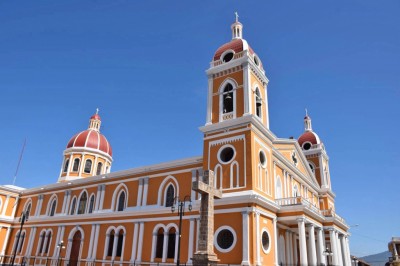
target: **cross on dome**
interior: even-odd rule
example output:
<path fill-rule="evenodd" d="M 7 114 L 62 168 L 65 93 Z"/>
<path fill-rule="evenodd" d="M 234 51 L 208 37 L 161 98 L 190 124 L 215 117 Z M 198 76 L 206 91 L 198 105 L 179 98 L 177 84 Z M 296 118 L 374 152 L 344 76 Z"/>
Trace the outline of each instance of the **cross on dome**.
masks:
<path fill-rule="evenodd" d="M 236 22 L 240 22 L 238 20 L 239 17 L 238 12 L 235 12 Z"/>

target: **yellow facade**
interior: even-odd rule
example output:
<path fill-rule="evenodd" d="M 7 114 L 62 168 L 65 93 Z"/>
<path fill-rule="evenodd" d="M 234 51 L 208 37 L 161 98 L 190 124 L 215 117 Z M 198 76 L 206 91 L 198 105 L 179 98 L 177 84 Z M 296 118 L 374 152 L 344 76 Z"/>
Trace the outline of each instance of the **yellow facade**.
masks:
<path fill-rule="evenodd" d="M 1 205 L 0 238 L 3 245 L 2 260 L 8 263 L 16 252 L 16 263 L 45 264 L 48 259 L 54 264 L 59 258 L 74 266 L 77 260 L 86 264 L 99 263 L 106 265 L 125 263 L 175 263 L 177 259 L 177 246 L 179 235 L 179 215 L 170 211 L 176 197 L 190 196 L 193 209 L 187 210 L 183 216 L 180 261 L 189 264 L 198 247 L 200 194 L 192 190 L 192 182 L 202 180 L 204 170 L 215 171 L 215 188 L 222 190 L 223 198 L 215 200 L 214 233 L 214 250 L 221 263 L 236 265 L 318 265 L 327 264 L 327 257 L 322 253 L 328 249 L 335 253 L 328 262 L 338 265 L 349 265 L 348 227 L 343 219 L 336 214 L 334 203 L 335 196 L 331 189 L 329 171 L 329 160 L 322 143 L 313 144 L 312 148 L 301 146 L 297 140 L 277 138 L 269 129 L 268 100 L 268 80 L 259 58 L 242 38 L 240 22 L 236 21 L 232 26 L 233 40 L 218 49 L 207 72 L 209 87 L 206 125 L 200 128 L 204 135 L 203 156 L 110 173 L 112 160 L 110 147 L 100 142 L 106 140 L 100 133 L 100 118 L 97 113 L 91 117 L 89 129 L 71 139 L 65 151 L 58 183 L 50 184 L 41 188 L 23 189 L 8 188 L 0 189 L 0 199 L 3 204 L 8 196 L 8 205 Z M 83 134 L 87 139 L 94 134 L 99 141 L 98 148 L 88 147 L 87 142 L 79 139 Z M 29 208 L 29 218 L 19 233 L 19 220 L 21 212 L 26 214 Z M 63 242 L 65 249 L 57 248 Z"/>

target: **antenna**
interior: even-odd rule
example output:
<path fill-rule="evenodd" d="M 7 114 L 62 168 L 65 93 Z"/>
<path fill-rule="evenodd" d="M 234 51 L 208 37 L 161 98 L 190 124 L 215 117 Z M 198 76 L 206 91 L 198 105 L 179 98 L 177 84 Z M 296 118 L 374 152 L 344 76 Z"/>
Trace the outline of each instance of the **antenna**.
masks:
<path fill-rule="evenodd" d="M 15 174 L 13 179 L 13 183 L 11 184 L 15 185 L 16 178 L 19 170 L 20 164 L 22 160 L 22 158 L 26 144 L 26 138 L 25 138 L 22 149 L 20 155 L 18 162 L 18 163 Z"/>

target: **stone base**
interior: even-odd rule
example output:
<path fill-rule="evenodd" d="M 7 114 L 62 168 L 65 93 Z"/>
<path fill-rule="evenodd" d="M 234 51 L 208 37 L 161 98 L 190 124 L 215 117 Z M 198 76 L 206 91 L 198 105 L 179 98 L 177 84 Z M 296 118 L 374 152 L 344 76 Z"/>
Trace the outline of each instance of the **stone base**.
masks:
<path fill-rule="evenodd" d="M 193 266 L 215 266 L 218 264 L 219 260 L 216 255 L 217 254 L 213 254 L 198 252 L 196 252 L 193 257 L 192 260 Z"/>

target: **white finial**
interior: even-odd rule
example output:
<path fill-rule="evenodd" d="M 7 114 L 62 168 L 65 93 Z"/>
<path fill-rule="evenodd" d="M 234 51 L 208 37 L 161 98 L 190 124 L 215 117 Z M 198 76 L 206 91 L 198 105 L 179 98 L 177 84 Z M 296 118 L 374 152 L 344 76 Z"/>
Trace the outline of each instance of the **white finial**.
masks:
<path fill-rule="evenodd" d="M 308 116 L 308 113 L 307 108 L 305 108 L 306 116 Z"/>
<path fill-rule="evenodd" d="M 99 110 L 99 108 L 96 108 L 96 116 L 98 114 Z"/>
<path fill-rule="evenodd" d="M 236 22 L 238 22 L 238 18 L 239 18 L 238 12 L 235 12 Z"/>

